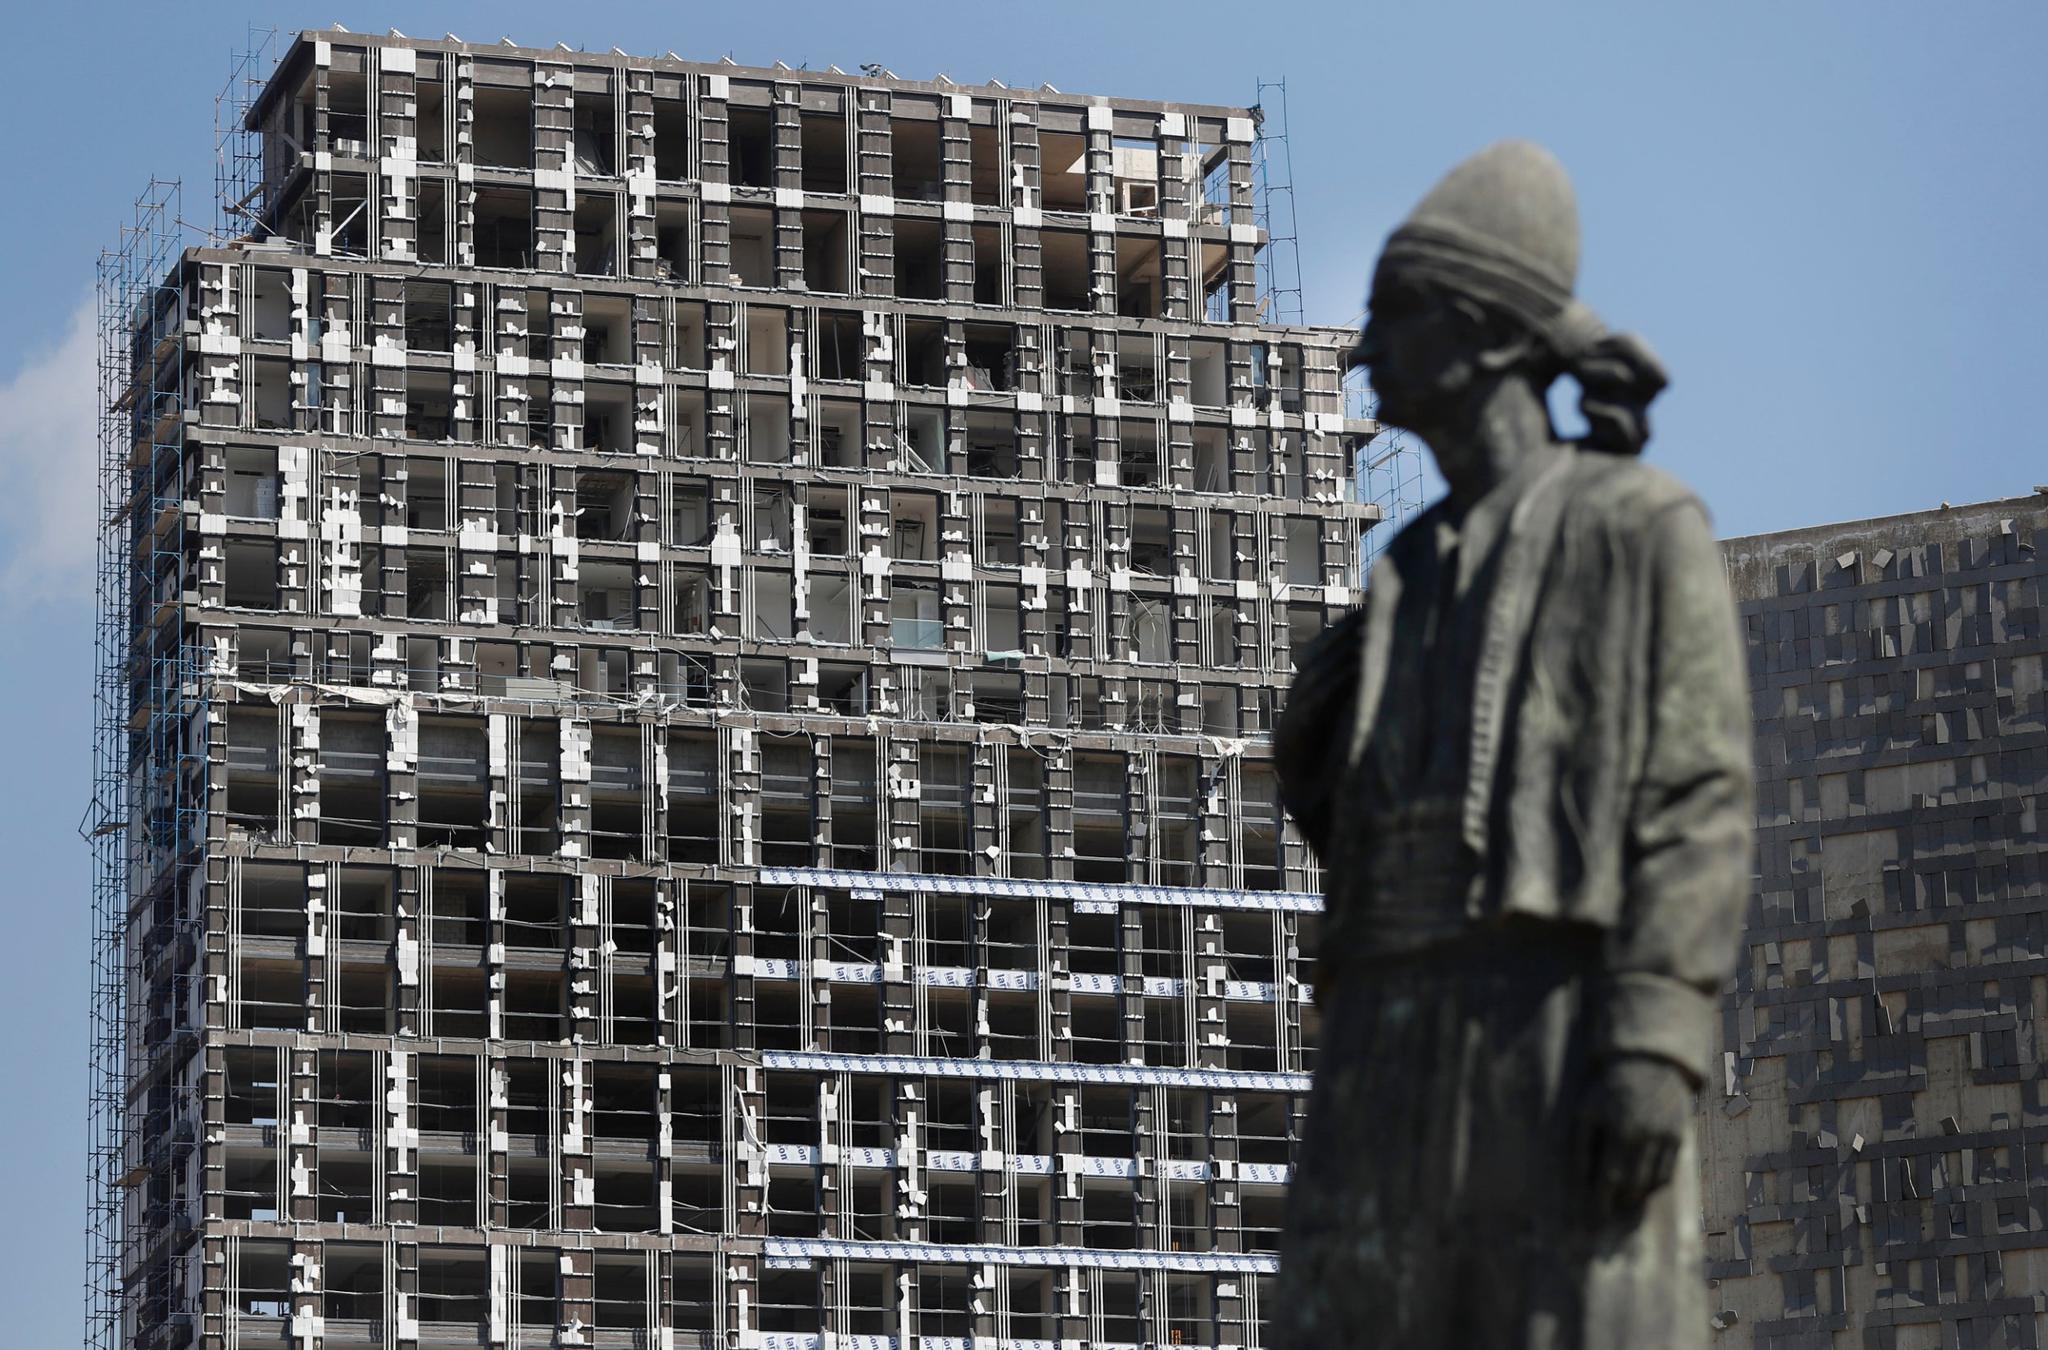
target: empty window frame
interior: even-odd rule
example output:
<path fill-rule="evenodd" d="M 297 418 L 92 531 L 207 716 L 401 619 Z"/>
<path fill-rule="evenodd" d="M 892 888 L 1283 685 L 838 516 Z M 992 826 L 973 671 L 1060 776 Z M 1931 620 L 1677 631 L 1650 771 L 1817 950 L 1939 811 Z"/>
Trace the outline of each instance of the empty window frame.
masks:
<path fill-rule="evenodd" d="M 922 300 L 938 300 L 944 298 L 944 229 L 939 221 L 907 217 L 896 218 L 893 232 L 896 295 L 900 298 Z"/>
<path fill-rule="evenodd" d="M 771 1268 L 763 1270 L 759 1284 L 759 1324 L 762 1332 L 815 1337 L 822 1326 L 819 1308 L 819 1282 L 816 1270 L 807 1265 L 801 1268 Z"/>
<path fill-rule="evenodd" d="M 788 310 L 779 306 L 750 304 L 744 306 L 744 347 L 742 355 L 742 370 L 748 374 L 782 377 L 790 373 L 791 336 Z"/>
<path fill-rule="evenodd" d="M 820 310 L 814 330 L 811 376 L 823 380 L 857 380 L 863 377 L 863 360 L 866 344 L 862 315 L 857 312 Z"/>
<path fill-rule="evenodd" d="M 1091 271 L 1088 237 L 1083 230 L 1045 228 L 1040 235 L 1044 309 L 1081 312 L 1093 310 Z"/>
<path fill-rule="evenodd" d="M 1125 318 L 1157 318 L 1162 314 L 1163 284 L 1161 240 L 1155 238 L 1120 234 L 1116 240 L 1117 313 Z"/>
<path fill-rule="evenodd" d="M 503 1023 L 507 1039 L 549 1042 L 560 1039 L 564 1033 L 565 990 L 563 974 L 551 971 L 512 970 L 506 972 Z"/>
<path fill-rule="evenodd" d="M 552 854 L 559 838 L 559 796 L 560 728 L 557 722 L 539 719 L 520 720 L 514 749 L 512 802 L 515 852 L 531 854 Z"/>
<path fill-rule="evenodd" d="M 861 468 L 864 463 L 864 444 L 860 405 L 854 401 L 839 399 L 821 399 L 816 417 L 820 466 L 832 468 Z"/>
<path fill-rule="evenodd" d="M 447 283 L 410 277 L 403 284 L 403 300 L 405 339 L 407 351 L 451 352 L 454 327 L 452 287 Z"/>
<path fill-rule="evenodd" d="M 834 645 L 849 645 L 853 642 L 855 609 L 858 603 L 858 590 L 853 578 L 847 574 L 813 570 L 809 575 L 808 616 L 804 621 L 813 642 Z"/>
<path fill-rule="evenodd" d="M 712 534 L 712 521 L 709 483 L 705 479 L 693 477 L 677 477 L 671 481 L 670 492 L 669 540 L 672 544 L 681 547 L 698 547 L 708 545 Z"/>
<path fill-rule="evenodd" d="M 476 267 L 524 270 L 533 266 L 534 222 L 533 192 L 529 189 L 490 187 L 477 189 L 473 210 Z"/>
<path fill-rule="evenodd" d="M 251 301 L 248 322 L 249 337 L 259 341 L 288 341 L 293 335 L 293 304 L 290 272 L 279 268 L 248 268 Z"/>
<path fill-rule="evenodd" d="M 875 741 L 866 738 L 838 737 L 834 740 L 830 787 L 831 809 L 831 867 L 852 870 L 873 869 L 878 863 L 878 782 Z"/>
<path fill-rule="evenodd" d="M 237 1274 L 232 1305 L 237 1320 L 246 1319 L 258 1325 L 238 1327 L 241 1335 L 253 1338 L 262 1335 L 261 1323 L 276 1320 L 271 1334 L 278 1335 L 291 1313 L 293 1280 L 289 1244 L 284 1242 L 259 1242 L 244 1238 L 235 1243 L 235 1263 Z"/>
<path fill-rule="evenodd" d="M 455 1136 L 480 1132 L 478 1077 L 478 1061 L 475 1056 L 463 1054 L 438 1054 L 419 1056 L 416 1091 L 418 1124 L 421 1131 Z"/>
<path fill-rule="evenodd" d="M 373 1128 L 382 1104 L 375 1058 L 368 1052 L 321 1049 L 316 1054 L 315 1123 L 322 1128 L 342 1130 L 367 1130 Z"/>
<path fill-rule="evenodd" d="M 906 473 L 936 474 L 948 472 L 951 442 L 948 435 L 946 416 L 940 409 L 919 404 L 906 405 L 904 420 L 904 436 L 896 442 L 901 454 L 897 468 Z"/>
<path fill-rule="evenodd" d="M 711 574 L 708 568 L 680 566 L 674 572 L 675 588 L 674 632 L 681 635 L 705 634 L 710 631 L 713 619 Z"/>
<path fill-rule="evenodd" d="M 890 590 L 890 642 L 895 647 L 937 651 L 944 644 L 939 582 L 892 578 Z"/>
<path fill-rule="evenodd" d="M 322 717 L 318 778 L 320 807 L 319 842 L 329 844 L 382 844 L 387 820 L 385 773 L 388 740 L 382 718 L 327 714 Z"/>
<path fill-rule="evenodd" d="M 636 477 L 629 473 L 589 471 L 577 475 L 573 527 L 575 538 L 596 541 L 630 541 L 636 534 Z M 686 480 L 696 482 L 701 489 L 701 480 Z"/>
<path fill-rule="evenodd" d="M 897 492 L 891 494 L 889 502 L 890 516 L 889 557 L 901 561 L 936 561 L 938 557 L 939 533 L 938 499 L 930 494 Z"/>
<path fill-rule="evenodd" d="M 1035 879 L 1047 876 L 1047 832 L 1045 826 L 1045 762 L 1034 749 L 1023 747 L 1008 750 L 1005 762 L 1006 792 L 999 796 L 1005 803 L 1005 857 L 1010 877 Z"/>
<path fill-rule="evenodd" d="M 1003 660 L 1020 658 L 1024 655 L 1022 589 L 1012 585 L 986 584 L 981 587 L 983 647 L 989 659 Z M 993 694 L 1006 689 L 1014 683 L 1019 691 L 1015 708 L 1009 706 L 1005 698 L 1002 717 L 981 716 L 982 699 L 976 696 L 977 716 L 984 720 L 1021 721 L 1021 675 L 1002 675 L 992 677 L 988 687 Z M 977 696 L 982 687 L 983 676 L 976 675 Z M 992 699 L 989 706 L 992 713 L 998 710 Z M 1007 716 L 1014 711 L 1018 716 Z"/>
<path fill-rule="evenodd" d="M 814 861 L 815 826 L 813 817 L 812 790 L 816 757 L 808 737 L 763 739 L 760 750 L 761 839 L 763 865 L 810 866 Z"/>
<path fill-rule="evenodd" d="M 385 1261 L 382 1246 L 323 1243 L 319 1284 L 322 1314 L 330 1335 L 341 1339 L 357 1335 L 367 1341 L 371 1323 L 382 1321 L 385 1315 Z"/>
<path fill-rule="evenodd" d="M 407 548 L 403 552 L 405 571 L 405 618 L 444 620 L 450 617 L 450 575 L 446 548 Z"/>
<path fill-rule="evenodd" d="M 899 200 L 937 202 L 943 195 L 943 178 L 937 101 L 930 99 L 899 97 L 893 101 L 897 114 L 890 121 L 892 193 Z"/>
<path fill-rule="evenodd" d="M 1074 863 L 1076 880 L 1120 882 L 1128 878 L 1128 841 L 1126 817 L 1126 773 L 1123 755 L 1106 753 L 1074 755 Z"/>
<path fill-rule="evenodd" d="M 1130 512 L 1130 563 L 1132 570 L 1146 576 L 1167 577 L 1174 574 L 1173 512 L 1162 507 L 1139 507 Z"/>
<path fill-rule="evenodd" d="M 1005 227 L 994 223 L 977 223 L 971 227 L 970 239 L 972 252 L 972 299 L 975 304 L 995 306 L 1004 304 L 1008 293 L 1008 264 L 1010 253 Z"/>
<path fill-rule="evenodd" d="M 582 434 L 584 448 L 595 453 L 621 455 L 634 453 L 638 443 L 634 388 L 626 381 L 592 377 L 585 385 Z"/>
<path fill-rule="evenodd" d="M 368 191 L 370 178 L 368 174 L 336 170 L 331 176 L 332 202 L 330 244 L 332 253 L 341 256 L 358 258 L 367 257 L 371 238 L 371 209 Z"/>
<path fill-rule="evenodd" d="M 853 236 L 847 211 L 840 208 L 814 208 L 804 210 L 801 215 L 804 284 L 808 291 L 823 294 L 847 294 L 851 289 Z"/>
<path fill-rule="evenodd" d="M 437 1340 L 454 1339 L 454 1328 L 461 1328 L 461 1335 L 472 1336 L 488 1320 L 489 1292 L 489 1264 L 485 1250 L 479 1247 L 421 1247 L 419 1253 L 417 1301 L 423 1340 L 430 1335 Z M 446 1329 L 432 1334 L 423 1328 L 430 1323 Z"/>
<path fill-rule="evenodd" d="M 239 1026 L 246 1028 L 302 1030 L 306 1019 L 303 964 L 297 960 L 260 959 L 245 955 L 237 965 L 235 995 Z M 163 1010 L 152 1009 L 152 1022 L 162 1020 L 162 1030 L 167 1031 L 170 1025 L 182 1024 L 182 1008 Z"/>
<path fill-rule="evenodd" d="M 595 631 L 632 631 L 638 628 L 636 572 L 633 564 L 584 561 L 580 566 L 576 589 L 579 622 L 584 629 Z"/>
<path fill-rule="evenodd" d="M 971 753 L 965 746 L 927 742 L 920 746 L 919 781 L 919 829 L 924 871 L 936 874 L 964 875 L 972 871 L 972 831 L 968 804 L 971 785 Z"/>
<path fill-rule="evenodd" d="M 656 177 L 665 181 L 678 181 L 688 178 L 690 171 L 690 129 L 686 99 L 662 93 L 662 83 L 658 81 L 653 106 L 653 122 Z"/>
<path fill-rule="evenodd" d="M 742 105 L 735 101 L 728 109 L 728 147 L 730 182 L 739 186 L 758 188 L 773 188 L 775 163 L 773 114 L 767 106 Z M 755 85 L 749 92 L 757 96 L 768 91 Z M 735 90 L 736 97 L 745 96 Z"/>
<path fill-rule="evenodd" d="M 225 604 L 231 607 L 271 610 L 279 609 L 279 553 L 277 544 L 270 541 L 231 541 L 223 545 L 221 566 Z"/>
<path fill-rule="evenodd" d="M 671 729 L 667 748 L 668 778 L 667 791 L 668 851 L 671 862 L 710 864 L 718 861 L 720 842 L 718 754 L 715 733 Z"/>
<path fill-rule="evenodd" d="M 946 325 L 944 320 L 906 316 L 903 320 L 903 334 L 901 342 L 900 381 L 905 384 L 922 387 L 941 387 L 948 383 Z"/>
<path fill-rule="evenodd" d="M 978 206 L 998 207 L 1009 204 L 1011 172 L 1005 133 L 1007 128 L 995 118 L 995 108 L 982 101 L 973 106 L 973 120 L 968 130 L 971 185 L 971 201 Z"/>
<path fill-rule="evenodd" d="M 428 1152 L 423 1149 L 418 1159 L 418 1222 L 424 1224 L 463 1228 L 477 1228 L 480 1209 L 480 1174 L 478 1157 L 460 1152 Z"/>
<path fill-rule="evenodd" d="M 235 706 L 227 709 L 226 786 L 228 827 L 236 835 L 249 838 L 274 838 L 281 829 L 283 803 L 280 770 L 280 734 L 275 710 L 258 705 L 254 707 Z M 303 879 L 298 882 L 299 892 L 297 925 L 287 935 L 303 933 Z M 250 900 L 262 897 L 260 885 L 256 895 L 244 896 L 245 911 Z M 251 916 L 245 913 L 245 931 L 261 931 L 246 928 Z"/>
<path fill-rule="evenodd" d="M 1024 463 L 1018 452 L 1018 432 L 1014 418 L 993 412 L 971 412 L 967 417 L 967 470 L 974 477 L 1020 477 Z"/>
<path fill-rule="evenodd" d="M 1081 212 L 1088 210 L 1087 188 L 1086 141 L 1084 135 L 1068 132 L 1041 131 L 1039 147 L 1042 191 L 1041 204 L 1046 211 Z"/>
<path fill-rule="evenodd" d="M 800 149 L 800 186 L 805 193 L 844 195 L 849 191 L 849 130 L 844 105 L 844 95 L 837 90 L 805 89 L 799 125 Z"/>
<path fill-rule="evenodd" d="M 1009 325 L 977 323 L 964 325 L 962 329 L 966 384 L 971 391 L 1007 391 L 1016 388 L 1019 362 L 1016 329 Z"/>
<path fill-rule="evenodd" d="M 450 262 L 449 240 L 452 236 L 451 213 L 455 199 L 444 179 L 424 177 L 418 179 L 415 250 L 419 262 L 444 265 Z"/>
<path fill-rule="evenodd" d="M 480 62 L 473 102 L 473 134 L 475 161 L 481 166 L 509 168 L 531 168 L 533 152 L 533 115 L 530 68 L 522 64 L 493 64 L 487 69 Z"/>
<path fill-rule="evenodd" d="M 1116 214 L 1157 218 L 1160 201 L 1160 161 L 1157 142 L 1148 138 L 1118 135 L 1113 138 L 1111 150 L 1112 187 Z"/>
<path fill-rule="evenodd" d="M 275 447 L 241 446 L 227 448 L 224 454 L 226 477 L 226 514 L 235 518 L 275 520 L 279 514 L 280 478 Z"/>
<path fill-rule="evenodd" d="M 582 359 L 589 364 L 624 366 L 633 363 L 633 332 L 632 304 L 626 297 L 591 293 L 583 297 L 582 324 L 584 331 L 581 341 Z"/>
<path fill-rule="evenodd" d="M 482 850 L 487 842 L 490 824 L 488 740 L 484 723 L 477 719 L 424 716 L 418 726 L 417 794 L 418 844 L 422 847 L 438 846 Z"/>
<path fill-rule="evenodd" d="M 652 1275 L 645 1253 L 598 1254 L 594 1259 L 593 1318 L 600 1343 L 610 1339 L 605 1333 L 632 1333 L 635 1345 L 649 1335 Z M 607 1231 L 652 1231 L 655 1225 L 638 1222 L 644 1215 L 633 1213 L 622 1216 L 627 1222 L 621 1223 L 616 1215 L 611 1223 L 605 1223 L 604 1204 L 600 1202 L 599 1226 Z M 627 1206 L 651 1214 L 653 1206 Z M 598 1181 L 600 1191 L 607 1176 L 600 1170 Z"/>
<path fill-rule="evenodd" d="M 734 206 L 731 211 L 729 276 L 714 279 L 717 283 L 743 287 L 767 288 L 775 284 L 774 214 L 771 208 Z"/>
<path fill-rule="evenodd" d="M 637 726 L 594 728 L 591 749 L 591 855 L 602 858 L 635 859 L 646 857 L 645 826 L 649 814 L 644 792 L 642 737 Z"/>
<path fill-rule="evenodd" d="M 788 398 L 777 393 L 751 393 L 745 399 L 745 430 L 746 460 L 758 464 L 789 464 L 794 456 L 791 426 L 791 406 Z"/>
<path fill-rule="evenodd" d="M 616 101 L 608 87 L 602 91 L 580 88 L 575 91 L 573 102 L 574 128 L 572 146 L 576 170 L 580 176 L 609 177 L 618 175 L 620 126 Z"/>
<path fill-rule="evenodd" d="M 229 1047 L 225 1049 L 226 1088 L 225 1119 L 228 1124 L 275 1125 L 279 1119 L 281 1096 L 280 1066 L 277 1049 L 265 1047 Z"/>
<path fill-rule="evenodd" d="M 1270 764 L 1244 764 L 1239 765 L 1239 789 L 1237 801 L 1239 853 L 1243 888 L 1253 890 L 1276 890 L 1281 888 L 1282 870 L 1281 843 L 1281 818 L 1273 770 Z"/>
<path fill-rule="evenodd" d="M 1199 835 L 1201 806 L 1199 798 L 1199 762 L 1192 756 L 1161 754 L 1155 761 L 1154 785 L 1156 816 L 1154 859 L 1160 883 L 1187 887 L 1198 883 L 1200 875 Z M 1226 944 L 1225 951 L 1234 950 Z"/>
<path fill-rule="evenodd" d="M 655 251 L 653 271 L 656 278 L 666 281 L 688 282 L 694 275 L 692 241 L 696 235 L 690 202 L 656 202 L 654 231 Z"/>

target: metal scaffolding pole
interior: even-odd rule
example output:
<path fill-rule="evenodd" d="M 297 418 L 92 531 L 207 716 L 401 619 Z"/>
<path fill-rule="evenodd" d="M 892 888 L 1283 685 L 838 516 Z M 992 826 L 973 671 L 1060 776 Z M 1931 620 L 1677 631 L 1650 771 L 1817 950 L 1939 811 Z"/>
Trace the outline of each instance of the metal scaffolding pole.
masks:
<path fill-rule="evenodd" d="M 92 1350 L 117 1350 L 125 1310 L 124 1200 L 140 1169 L 140 1142 L 132 1133 L 127 1099 L 130 1037 L 128 914 L 137 879 L 147 865 L 139 824 L 153 804 L 146 782 L 138 798 L 130 780 L 139 742 L 132 728 L 139 663 L 131 643 L 136 619 L 151 600 L 137 548 L 155 521 L 154 447 L 177 420 L 175 374 L 164 375 L 160 347 L 182 315 L 176 302 L 164 303 L 166 287 L 175 292 L 180 238 L 180 184 L 152 179 L 113 248 L 103 251 L 97 267 L 98 367 L 98 533 L 96 556 L 93 794 L 79 829 L 92 848 L 89 1041 L 88 1156 L 89 1180 L 85 1345 Z"/>

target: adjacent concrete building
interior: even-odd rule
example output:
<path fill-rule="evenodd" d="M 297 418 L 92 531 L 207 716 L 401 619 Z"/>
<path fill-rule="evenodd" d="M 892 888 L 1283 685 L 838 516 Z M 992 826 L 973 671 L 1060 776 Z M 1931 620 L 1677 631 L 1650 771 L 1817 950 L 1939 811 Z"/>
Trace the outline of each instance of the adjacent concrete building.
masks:
<path fill-rule="evenodd" d="M 1319 878 L 1278 807 L 1263 743 L 1297 646 L 1353 602 L 1368 506 L 1357 505 L 1340 364 L 1350 333 L 1261 323 L 1258 110 L 322 31 L 296 39 L 221 151 L 227 230 L 185 249 L 159 189 L 103 267 L 103 501 L 91 1345 L 153 1347 L 1259 1345 L 1274 1234 L 1314 1041 L 1304 969 Z"/>
<path fill-rule="evenodd" d="M 2042 667 L 2048 648 L 2048 489 L 2030 497 L 1727 541 L 1726 554 L 1747 630 L 1758 732 L 1758 883 L 1742 961 L 1720 1024 L 1725 1074 L 1704 1102 L 1708 1247 L 1722 1344 L 1786 1350 L 2030 1350 L 2048 1341 L 2048 1108 L 2041 1029 L 2048 1018 L 2047 702 Z"/>

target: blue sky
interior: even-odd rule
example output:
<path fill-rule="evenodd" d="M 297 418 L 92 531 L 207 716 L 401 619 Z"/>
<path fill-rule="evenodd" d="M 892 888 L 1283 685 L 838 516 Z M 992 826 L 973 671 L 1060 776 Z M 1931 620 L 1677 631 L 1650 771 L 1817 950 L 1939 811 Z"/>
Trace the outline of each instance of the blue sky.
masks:
<path fill-rule="evenodd" d="M 879 62 L 904 75 L 1217 103 L 1250 103 L 1258 76 L 1287 78 L 1308 318 L 1350 321 L 1381 237 L 1448 166 L 1490 140 L 1519 135 L 1549 144 L 1575 175 L 1586 232 L 1580 292 L 1612 322 L 1648 337 L 1674 373 L 1649 454 L 1702 490 L 1724 535 L 2023 494 L 2048 478 L 2031 395 L 2048 356 L 2048 275 L 2038 258 L 2048 206 L 2048 8 L 2033 4 L 1500 4 L 1359 0 L 1324 5 L 952 4 L 544 5 L 241 6 L 35 5 L 10 20 L 18 59 L 0 88 L 0 124 L 13 128 L 0 216 L 0 620 L 9 626 L 0 696 L 13 772 L 0 776 L 12 962 L 0 987 L 0 1065 L 14 1101 L 0 1117 L 0 1155 L 12 1160 L 4 1213 L 49 1223 L 0 1222 L 0 1294 L 13 1344 L 59 1346 L 77 1336 L 81 1222 L 86 853 L 72 832 L 84 805 L 88 743 L 91 361 L 88 305 L 94 261 L 150 174 L 184 177 L 188 218 L 210 219 L 213 99 L 250 23 L 461 36 L 809 66 Z M 24 1034 L 52 1048 L 40 1065 L 25 1052 Z"/>

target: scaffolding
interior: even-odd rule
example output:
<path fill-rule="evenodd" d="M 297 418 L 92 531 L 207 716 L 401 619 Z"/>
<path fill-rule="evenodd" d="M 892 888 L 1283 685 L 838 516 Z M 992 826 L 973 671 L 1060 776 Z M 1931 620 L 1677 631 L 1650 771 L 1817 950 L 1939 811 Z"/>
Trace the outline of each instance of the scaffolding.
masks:
<path fill-rule="evenodd" d="M 1353 479 L 1359 500 L 1379 507 L 1381 523 L 1368 532 L 1364 554 L 1359 562 L 1360 574 L 1354 584 L 1363 586 L 1370 567 L 1400 529 L 1428 504 L 1421 457 L 1416 443 L 1400 428 L 1388 427 L 1356 446 Z M 1346 418 L 1377 418 L 1377 402 L 1365 379 L 1362 367 L 1346 373 L 1344 388 Z"/>
<path fill-rule="evenodd" d="M 1288 129 L 1286 80 L 1257 80 L 1254 113 L 1253 183 L 1255 198 L 1255 223 L 1266 239 L 1258 257 L 1258 320 L 1265 323 L 1297 325 L 1304 323 L 1297 220 Z"/>
<path fill-rule="evenodd" d="M 268 229 L 265 195 L 269 183 L 262 171 L 261 138 L 247 128 L 248 113 L 276 65 L 270 54 L 278 30 L 248 26 L 243 47 L 233 53 L 228 79 L 215 100 L 214 117 L 215 152 L 214 162 L 215 184 L 212 241 L 217 247 Z"/>
<path fill-rule="evenodd" d="M 187 531 L 186 411 L 188 406 L 186 225 L 180 215 L 181 184 L 154 179 L 97 269 L 100 526 L 96 557 L 94 792 L 82 829 L 94 851 L 91 957 L 87 1347 L 110 1350 L 122 1344 L 123 1328 L 172 1305 L 180 1234 L 189 1233 L 181 1191 L 201 1112 L 195 1089 L 174 1072 L 200 1031 L 193 992 L 204 901 L 210 677 L 186 612 L 197 559 Z"/>
<path fill-rule="evenodd" d="M 1286 80 L 1257 80 L 1253 158 L 1255 222 L 1265 239 L 1256 261 L 1259 287 L 1258 311 L 1260 322 L 1298 325 L 1304 323 L 1298 226 L 1289 137 Z M 1426 505 L 1421 459 L 1416 446 L 1400 429 L 1388 429 L 1355 446 L 1352 481 L 1355 500 L 1379 506 L 1381 523 L 1369 531 L 1353 585 L 1363 586 L 1371 564 L 1402 526 Z M 1345 417 L 1370 419 L 1376 412 L 1375 401 L 1361 371 L 1353 370 L 1344 379 Z"/>
<path fill-rule="evenodd" d="M 179 322 L 180 184 L 152 179 L 112 248 L 102 252 L 97 268 L 98 368 L 98 532 L 96 558 L 93 792 L 81 830 L 92 849 L 89 1038 L 88 1162 L 89 1174 L 85 1344 L 92 1350 L 113 1350 L 118 1343 L 124 1302 L 123 1231 L 125 1196 L 137 1179 L 141 1156 L 128 1126 L 131 955 L 125 935 L 141 847 L 135 826 L 155 816 L 149 779 L 131 779 L 139 742 L 130 715 L 147 711 L 136 689 L 137 660 L 131 644 L 138 620 L 156 599 L 149 573 L 163 544 L 155 536 L 161 498 L 154 485 L 159 449 L 177 433 L 179 397 L 174 366 L 166 389 L 161 349 Z M 180 622 L 181 606 L 168 606 L 172 623 Z"/>
<path fill-rule="evenodd" d="M 192 1088 L 175 1083 L 170 1069 L 198 1033 L 190 990 L 203 911 L 210 671 L 186 617 L 196 558 L 187 535 L 188 484 L 184 431 L 188 403 L 186 245 L 197 231 L 183 218 L 181 182 L 152 179 L 97 268 L 98 530 L 96 553 L 93 787 L 81 830 L 93 852 L 90 957 L 87 1260 L 84 1344 L 91 1350 L 118 1350 L 127 1328 L 153 1321 L 150 1310 L 171 1307 L 181 1183 L 201 1113 Z M 261 143 L 245 129 L 248 110 L 270 72 L 273 31 L 253 28 L 215 105 L 215 177 L 211 240 L 219 244 L 247 234 L 262 214 Z"/>

